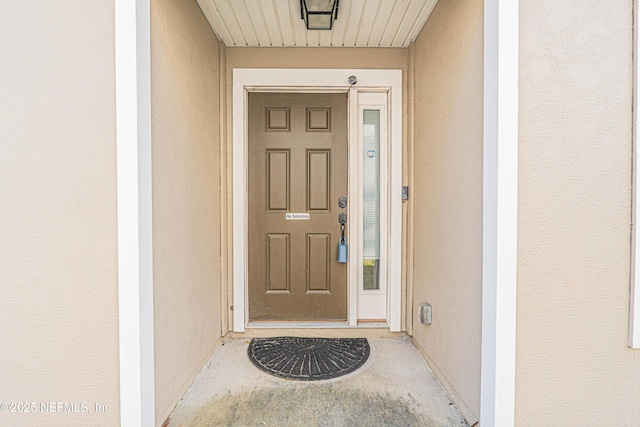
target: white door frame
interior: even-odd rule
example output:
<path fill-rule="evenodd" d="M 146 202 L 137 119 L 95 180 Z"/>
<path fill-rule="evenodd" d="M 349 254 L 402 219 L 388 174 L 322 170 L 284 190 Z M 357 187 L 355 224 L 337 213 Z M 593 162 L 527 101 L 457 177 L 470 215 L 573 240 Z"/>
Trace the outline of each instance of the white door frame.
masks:
<path fill-rule="evenodd" d="M 349 91 L 348 77 L 355 74 L 358 79 L 357 90 L 389 90 L 390 106 L 391 172 L 389 176 L 390 201 L 389 238 L 389 261 L 388 324 L 391 331 L 401 331 L 401 247 L 402 225 L 402 70 L 322 69 L 234 69 L 232 94 L 233 152 L 233 286 L 233 332 L 243 332 L 248 322 L 247 262 L 248 258 L 247 244 L 248 240 L 247 220 L 248 216 L 248 159 L 247 155 L 248 91 L 263 90 L 279 91 L 288 90 L 311 91 Z M 348 300 L 348 325 L 357 326 L 355 303 L 357 299 L 357 284 L 350 273 Z M 349 181 L 350 201 L 349 206 L 351 219 L 355 219 L 351 212 L 355 200 L 352 191 L 357 185 L 357 176 L 350 174 Z M 349 135 L 350 153 L 354 144 L 353 130 L 358 128 L 350 124 Z M 357 225 L 350 227 L 350 241 L 355 242 Z M 357 259 L 357 255 L 352 252 L 349 260 Z M 354 119 L 354 113 L 350 112 L 350 123 Z M 355 98 L 351 89 L 350 102 Z M 350 262 L 350 271 L 355 265 Z M 310 324 L 312 326 L 327 326 Z"/>
<path fill-rule="evenodd" d="M 155 426 L 153 299 L 151 215 L 150 54 L 150 0 L 115 0 L 116 120 L 118 235 L 118 269 L 120 365 L 120 418 L 122 426 Z M 480 423 L 483 427 L 513 425 L 515 412 L 515 344 L 517 219 L 518 65 L 519 10 L 517 0 L 484 0 L 484 72 L 483 213 L 483 280 L 481 389 Z"/>

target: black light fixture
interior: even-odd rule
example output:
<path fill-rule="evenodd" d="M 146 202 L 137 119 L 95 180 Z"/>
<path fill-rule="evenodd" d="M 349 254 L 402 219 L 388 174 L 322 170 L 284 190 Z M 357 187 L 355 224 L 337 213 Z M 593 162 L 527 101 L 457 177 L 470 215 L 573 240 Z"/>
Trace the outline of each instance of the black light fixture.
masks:
<path fill-rule="evenodd" d="M 304 20 L 307 30 L 331 30 L 334 22 L 337 18 L 339 0 L 300 0 L 302 19 Z"/>

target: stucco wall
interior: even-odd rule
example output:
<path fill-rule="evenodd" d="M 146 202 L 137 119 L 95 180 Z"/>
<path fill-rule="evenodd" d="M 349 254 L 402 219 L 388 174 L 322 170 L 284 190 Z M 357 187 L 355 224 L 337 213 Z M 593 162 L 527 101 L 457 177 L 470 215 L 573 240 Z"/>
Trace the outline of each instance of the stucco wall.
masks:
<path fill-rule="evenodd" d="M 433 323 L 427 326 L 414 319 L 413 332 L 415 341 L 423 350 L 439 378 L 467 419 L 473 423 L 479 414 L 480 398 L 482 243 L 483 45 L 483 0 L 449 0 L 439 2 L 410 51 L 415 68 L 412 86 L 414 118 L 415 181 L 413 194 L 414 216 L 413 310 L 417 317 L 419 302 L 429 302 L 433 308 Z"/>
<path fill-rule="evenodd" d="M 293 48 L 261 47 L 257 48 L 245 47 L 228 47 L 227 52 L 227 67 L 229 71 L 235 68 L 362 68 L 401 69 L 406 71 L 407 63 L 407 49 L 386 48 Z M 232 76 L 229 72 L 228 82 L 230 85 Z"/>
<path fill-rule="evenodd" d="M 151 52 L 153 199 L 154 298 L 156 422 L 161 425 L 209 357 L 221 335 L 220 290 L 220 203 L 219 148 L 220 134 L 219 84 L 220 72 L 219 43 L 195 1 L 153 0 L 151 4 Z"/>
<path fill-rule="evenodd" d="M 517 322 L 516 425 L 583 425 L 640 426 L 640 352 L 627 348 L 629 287 L 632 55 L 632 0 L 611 0 L 604 8 L 601 2 L 576 0 L 520 0 L 520 86 L 519 193 Z"/>
<path fill-rule="evenodd" d="M 117 425 L 119 421 L 116 188 L 114 29 L 114 5 L 112 0 L 64 0 L 58 1 L 33 0 L 0 2 L 0 50 L 3 64 L 0 69 L 0 343 L 0 401 L 20 403 L 35 402 L 37 413 L 0 413 L 0 425 L 23 426 L 46 425 Z M 95 403 L 111 406 L 109 412 L 95 413 Z M 50 403 L 56 413 L 46 413 Z"/>

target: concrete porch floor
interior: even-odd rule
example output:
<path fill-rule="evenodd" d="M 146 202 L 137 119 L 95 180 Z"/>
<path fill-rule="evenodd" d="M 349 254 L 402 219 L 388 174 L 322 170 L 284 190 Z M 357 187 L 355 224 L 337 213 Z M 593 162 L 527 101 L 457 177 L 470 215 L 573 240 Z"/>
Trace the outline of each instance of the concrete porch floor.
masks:
<path fill-rule="evenodd" d="M 247 355 L 249 339 L 228 340 L 219 347 L 174 412 L 168 423 L 168 427 L 205 426 L 406 426 L 466 426 L 465 421 L 408 337 L 392 338 L 369 338 L 371 354 L 366 364 L 356 372 L 333 380 L 310 382 L 291 381 L 277 378 L 262 372 L 251 363 Z"/>

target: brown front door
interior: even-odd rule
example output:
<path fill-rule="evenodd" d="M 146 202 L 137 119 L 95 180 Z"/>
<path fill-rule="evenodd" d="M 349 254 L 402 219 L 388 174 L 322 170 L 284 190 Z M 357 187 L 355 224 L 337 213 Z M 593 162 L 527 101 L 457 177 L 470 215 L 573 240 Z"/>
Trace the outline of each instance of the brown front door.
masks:
<path fill-rule="evenodd" d="M 250 321 L 310 321 L 347 320 L 347 264 L 337 263 L 337 246 L 341 231 L 338 214 L 347 210 L 338 206 L 339 197 L 347 195 L 347 94 L 297 94 L 249 93 L 249 168 L 248 207 L 249 211 L 248 260 L 249 316 Z"/>

